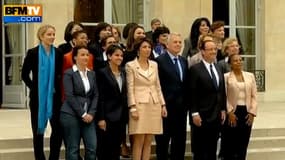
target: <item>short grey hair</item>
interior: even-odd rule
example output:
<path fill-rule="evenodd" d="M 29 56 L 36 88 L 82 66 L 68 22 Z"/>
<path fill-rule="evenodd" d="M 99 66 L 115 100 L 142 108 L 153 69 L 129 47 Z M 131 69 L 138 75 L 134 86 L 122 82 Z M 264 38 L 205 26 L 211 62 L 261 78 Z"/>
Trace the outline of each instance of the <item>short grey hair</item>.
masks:
<path fill-rule="evenodd" d="M 177 36 L 181 37 L 181 34 L 176 32 L 171 32 L 173 33 L 168 34 L 167 39 L 167 44 L 168 44 L 173 36 Z"/>

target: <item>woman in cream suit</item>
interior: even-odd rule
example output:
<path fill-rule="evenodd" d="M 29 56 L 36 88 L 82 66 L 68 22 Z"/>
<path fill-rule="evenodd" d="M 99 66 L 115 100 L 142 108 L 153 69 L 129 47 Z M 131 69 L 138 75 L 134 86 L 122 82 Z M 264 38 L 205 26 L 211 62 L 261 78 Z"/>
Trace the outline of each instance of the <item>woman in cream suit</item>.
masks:
<path fill-rule="evenodd" d="M 246 160 L 246 155 L 253 122 L 254 118 L 257 113 L 257 103 L 256 101 L 257 91 L 255 78 L 253 74 L 242 70 L 242 60 L 241 56 L 237 54 L 234 54 L 229 57 L 229 62 L 231 68 L 231 72 L 225 73 L 225 83 L 227 98 L 227 104 L 228 120 L 225 127 L 225 145 L 224 160 Z"/>
<path fill-rule="evenodd" d="M 165 117 L 167 116 L 167 112 L 165 106 L 165 102 L 161 90 L 160 83 L 158 75 L 158 71 L 156 62 L 149 60 L 149 57 L 152 52 L 152 48 L 151 41 L 145 38 L 143 38 L 134 44 L 134 49 L 138 55 L 136 59 L 127 63 L 126 65 L 127 83 L 128 96 L 129 116 L 129 134 L 133 136 L 133 146 L 132 150 L 133 156 L 133 160 L 150 160 L 151 144 L 154 134 L 162 134 L 162 116 Z"/>

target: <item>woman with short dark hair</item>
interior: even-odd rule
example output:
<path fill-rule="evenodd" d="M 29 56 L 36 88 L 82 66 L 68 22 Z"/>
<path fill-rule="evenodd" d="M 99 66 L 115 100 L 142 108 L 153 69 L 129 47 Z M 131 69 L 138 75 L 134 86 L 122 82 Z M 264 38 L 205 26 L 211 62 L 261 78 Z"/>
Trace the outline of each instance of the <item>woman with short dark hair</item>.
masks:
<path fill-rule="evenodd" d="M 107 48 L 106 52 L 108 59 L 108 65 L 97 72 L 99 91 L 99 100 L 97 116 L 98 123 L 98 127 L 97 131 L 98 135 L 98 151 L 97 156 L 99 160 L 120 160 L 120 146 L 125 134 L 126 130 L 126 125 L 128 118 L 127 96 L 126 81 L 126 77 L 125 72 L 121 65 L 123 58 L 123 52 L 122 48 L 116 45 L 112 45 Z"/>
<path fill-rule="evenodd" d="M 166 117 L 167 115 L 164 98 L 162 94 L 160 83 L 158 75 L 158 68 L 157 63 L 149 59 L 151 52 L 152 48 L 152 44 L 150 40 L 146 38 L 144 38 L 137 41 L 134 45 L 134 50 L 137 54 L 136 58 L 126 64 L 127 85 L 128 95 L 129 117 L 129 134 L 133 136 L 133 146 L 132 150 L 133 160 L 149 160 L 151 151 L 151 143 L 154 135 L 158 134 L 162 134 L 162 117 Z"/>
<path fill-rule="evenodd" d="M 83 30 L 84 28 L 84 26 L 80 23 L 73 21 L 72 21 L 68 23 L 65 29 L 64 33 L 64 37 L 65 43 L 60 44 L 58 47 L 61 51 L 64 55 L 65 54 L 71 51 L 74 46 L 74 43 L 72 41 L 73 37 L 72 36 L 74 32 Z"/>
<path fill-rule="evenodd" d="M 241 56 L 238 54 L 233 54 L 229 56 L 229 63 L 232 70 L 224 75 L 225 79 L 225 83 L 227 102 L 227 114 L 228 112 L 227 120 L 225 124 L 223 135 L 224 146 L 223 147 L 223 152 L 224 160 L 246 160 L 247 149 L 249 141 L 254 118 L 257 114 L 257 90 L 255 76 L 251 73 L 243 71 L 242 67 L 243 65 Z"/>
<path fill-rule="evenodd" d="M 166 48 L 167 38 L 170 33 L 169 29 L 165 26 L 161 26 L 163 27 L 157 27 L 154 31 L 152 35 L 152 41 L 154 44 L 153 54 L 154 58 L 155 58 L 162 54 L 166 52 Z"/>
<path fill-rule="evenodd" d="M 77 160 L 79 156 L 80 144 L 81 137 L 83 140 L 85 151 L 84 160 L 92 160 L 96 159 L 96 134 L 94 118 L 97 110 L 98 94 L 97 84 L 96 79 L 95 72 L 91 71 L 87 68 L 89 57 L 89 52 L 86 46 L 77 46 L 73 48 L 72 57 L 74 61 L 74 65 L 69 69 L 65 71 L 63 80 L 65 100 L 61 108 L 60 121 L 63 128 L 65 148 L 66 148 L 65 155 L 66 160 Z"/>

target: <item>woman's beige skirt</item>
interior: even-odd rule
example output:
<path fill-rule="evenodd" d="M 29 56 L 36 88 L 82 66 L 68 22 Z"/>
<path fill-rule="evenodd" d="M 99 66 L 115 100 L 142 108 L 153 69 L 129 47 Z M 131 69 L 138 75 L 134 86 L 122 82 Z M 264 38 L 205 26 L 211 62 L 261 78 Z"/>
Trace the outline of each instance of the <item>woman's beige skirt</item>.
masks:
<path fill-rule="evenodd" d="M 152 100 L 149 101 L 152 103 L 141 103 L 136 105 L 136 106 L 139 116 L 138 120 L 134 120 L 131 116 L 131 112 L 129 115 L 129 134 L 162 134 L 163 130 L 162 129 L 162 123 L 161 108 L 161 104 L 159 103 L 154 104 Z"/>

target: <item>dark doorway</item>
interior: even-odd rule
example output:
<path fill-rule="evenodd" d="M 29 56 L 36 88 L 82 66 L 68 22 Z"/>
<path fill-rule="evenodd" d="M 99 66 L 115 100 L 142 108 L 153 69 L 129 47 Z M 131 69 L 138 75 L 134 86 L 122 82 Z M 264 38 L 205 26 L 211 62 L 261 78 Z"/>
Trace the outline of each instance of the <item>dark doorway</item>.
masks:
<path fill-rule="evenodd" d="M 217 21 L 219 20 L 224 21 L 225 25 L 229 25 L 229 0 L 212 0 L 213 7 L 212 10 L 213 14 L 212 12 L 213 17 L 212 21 L 215 22 L 213 21 Z M 229 35 L 229 31 L 226 27 L 225 32 L 225 37 L 228 37 Z"/>
<path fill-rule="evenodd" d="M 90 22 L 94 23 L 103 22 L 104 20 L 104 0 L 75 0 L 74 17 L 74 21 L 81 22 Z M 90 40 L 94 39 L 94 35 L 91 34 L 94 33 L 94 26 L 85 26 L 85 31 L 90 34 L 88 36 Z"/>

